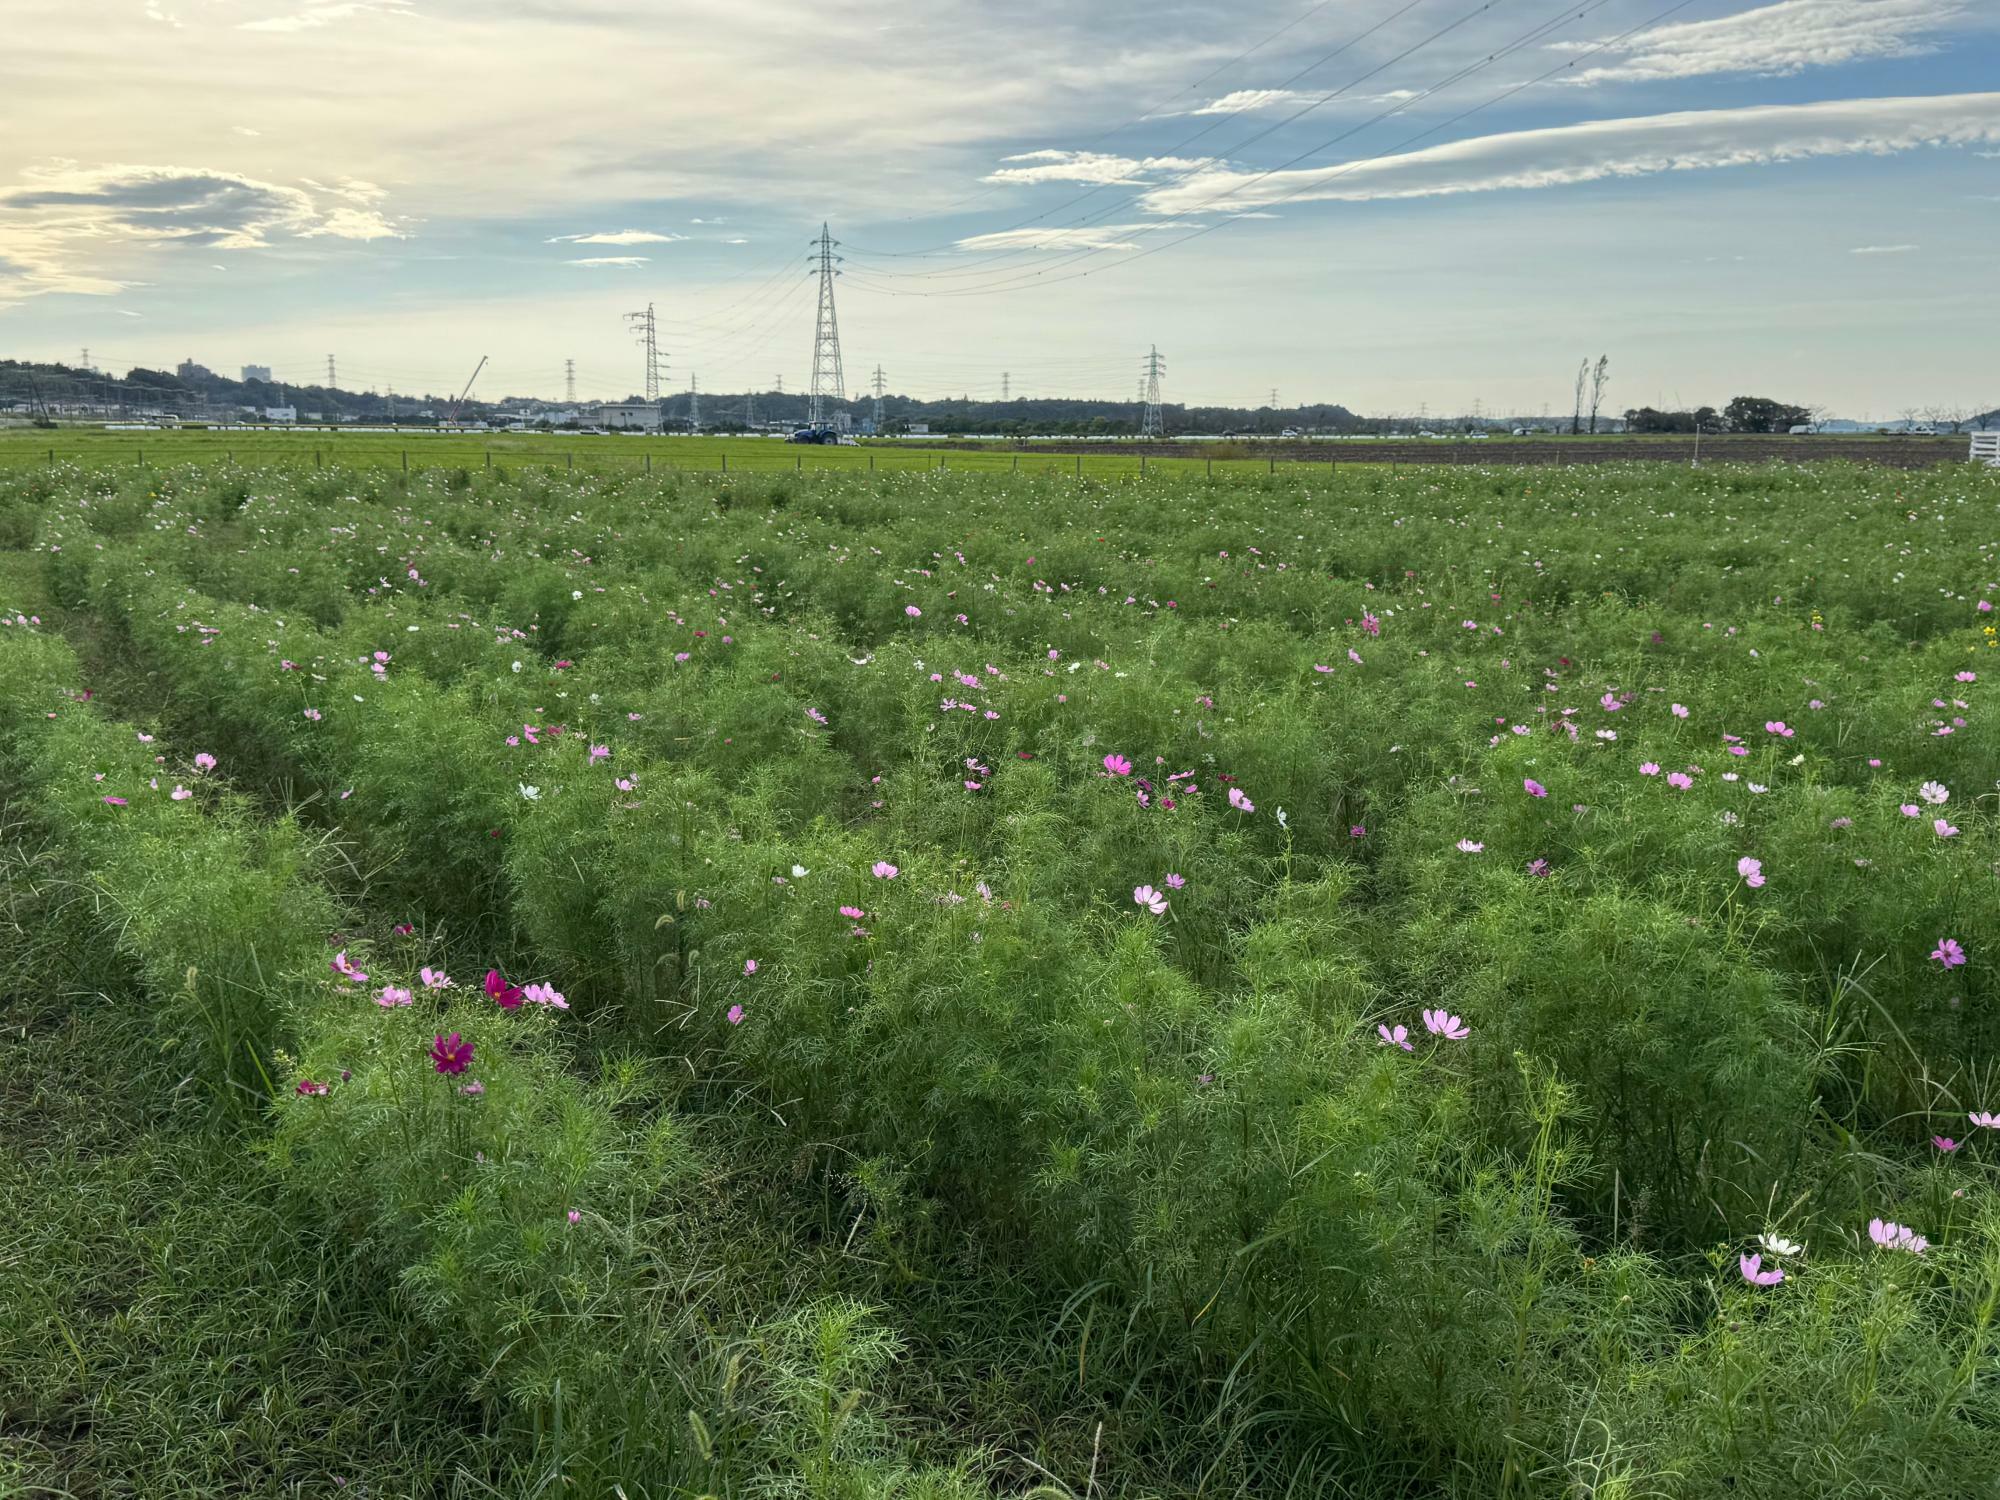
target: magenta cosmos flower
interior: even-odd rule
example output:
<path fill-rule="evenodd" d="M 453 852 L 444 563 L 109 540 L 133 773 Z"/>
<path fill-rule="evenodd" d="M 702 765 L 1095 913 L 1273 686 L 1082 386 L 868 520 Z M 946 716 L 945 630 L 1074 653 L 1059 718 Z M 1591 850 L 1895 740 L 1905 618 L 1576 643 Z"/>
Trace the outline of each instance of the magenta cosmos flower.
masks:
<path fill-rule="evenodd" d="M 463 1040 L 458 1032 L 447 1036 L 440 1034 L 435 1036 L 429 1055 L 438 1074 L 460 1075 L 467 1069 L 473 1057 L 475 1049 L 474 1044 Z"/>
<path fill-rule="evenodd" d="M 1765 1271 L 1762 1267 L 1762 1255 L 1739 1255 L 1739 1271 L 1744 1281 L 1752 1286 L 1766 1287 L 1778 1284 L 1785 1279 L 1785 1272 L 1777 1266 Z"/>
<path fill-rule="evenodd" d="M 1532 778 L 1524 778 L 1523 785 L 1524 791 L 1533 798 L 1544 798 L 1548 795 L 1546 788 Z"/>
<path fill-rule="evenodd" d="M 510 1010 L 518 1008 L 523 1003 L 523 991 L 505 980 L 497 969 L 489 969 L 484 982 L 485 993 L 503 1009 Z"/>
<path fill-rule="evenodd" d="M 306 1078 L 301 1080 L 296 1087 L 295 1093 L 300 1096 L 323 1096 L 329 1092 L 329 1085 Z"/>
<path fill-rule="evenodd" d="M 1133 769 L 1132 764 L 1128 759 L 1116 753 L 1105 755 L 1102 763 L 1109 774 L 1122 777 L 1130 775 Z"/>
<path fill-rule="evenodd" d="M 1954 939 L 1947 937 L 1940 939 L 1939 945 L 1928 956 L 1939 963 L 1947 970 L 1967 963 L 1967 956 L 1959 943 Z"/>

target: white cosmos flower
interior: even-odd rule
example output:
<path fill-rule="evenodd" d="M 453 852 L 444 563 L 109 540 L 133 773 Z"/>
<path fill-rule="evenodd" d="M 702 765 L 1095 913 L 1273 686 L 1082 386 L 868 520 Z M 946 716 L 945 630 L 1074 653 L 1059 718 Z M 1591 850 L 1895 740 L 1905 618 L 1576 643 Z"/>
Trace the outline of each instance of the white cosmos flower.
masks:
<path fill-rule="evenodd" d="M 1932 780 L 1922 784 L 1919 789 L 1919 795 L 1924 802 L 1933 805 L 1941 805 L 1949 800 L 1949 790 L 1939 782 Z"/>
<path fill-rule="evenodd" d="M 1794 1242 L 1775 1232 L 1766 1232 L 1758 1236 L 1758 1244 L 1765 1253 L 1775 1257 L 1795 1257 L 1804 1255 L 1807 1246 L 1801 1242 Z"/>
<path fill-rule="evenodd" d="M 806 867 L 795 863 L 791 868 L 791 873 L 794 878 L 804 878 L 809 872 Z"/>
<path fill-rule="evenodd" d="M 538 801 L 541 794 L 541 788 L 524 783 L 519 783 L 518 788 L 521 795 L 524 799 L 531 801 Z"/>
<path fill-rule="evenodd" d="M 520 673 L 523 669 L 523 665 L 521 661 L 517 659 L 512 662 L 511 669 L 514 673 Z"/>

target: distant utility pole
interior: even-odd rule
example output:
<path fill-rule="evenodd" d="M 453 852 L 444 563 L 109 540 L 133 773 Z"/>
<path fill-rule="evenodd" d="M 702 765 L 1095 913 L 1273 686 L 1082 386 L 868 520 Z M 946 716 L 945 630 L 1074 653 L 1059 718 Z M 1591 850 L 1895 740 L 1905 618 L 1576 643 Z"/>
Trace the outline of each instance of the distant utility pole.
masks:
<path fill-rule="evenodd" d="M 775 392 L 777 396 L 782 397 L 784 393 L 784 379 L 781 373 L 775 376 Z"/>
<path fill-rule="evenodd" d="M 885 376 L 882 368 L 878 362 L 872 377 L 872 387 L 874 394 L 874 400 L 872 417 L 874 426 L 877 432 L 881 431 L 884 419 L 883 412 L 883 398 L 885 383 Z"/>
<path fill-rule="evenodd" d="M 1276 387 L 1272 387 L 1269 393 L 1269 407 L 1274 411 L 1279 408 L 1279 395 Z"/>
<path fill-rule="evenodd" d="M 330 353 L 327 357 L 327 388 L 331 390 L 337 388 L 335 356 Z"/>
<path fill-rule="evenodd" d="M 1161 377 L 1165 368 L 1165 360 L 1153 345 L 1143 367 L 1146 379 L 1144 393 L 1145 410 L 1142 421 L 1141 436 L 1156 438 L 1163 436 L 1163 425 L 1161 407 Z"/>
<path fill-rule="evenodd" d="M 89 371 L 93 369 L 90 360 L 90 352 L 88 347 L 84 347 L 81 352 L 81 366 L 84 370 Z"/>
<path fill-rule="evenodd" d="M 819 290 L 809 414 L 809 425 L 818 430 L 831 421 L 830 404 L 844 400 L 845 388 L 835 309 L 834 281 L 839 272 L 833 251 L 837 243 L 831 239 L 827 224 L 823 222 L 822 233 L 816 242 Z"/>
<path fill-rule="evenodd" d="M 565 360 L 566 392 L 566 403 L 574 407 L 576 400 L 576 394 L 574 358 Z"/>
<path fill-rule="evenodd" d="M 698 375 L 691 371 L 690 378 L 689 401 L 689 417 L 691 430 L 698 432 L 701 426 L 700 397 L 698 386 Z"/>
<path fill-rule="evenodd" d="M 1003 371 L 1001 383 L 1001 401 L 1004 403 L 1010 400 L 1010 372 Z"/>
<path fill-rule="evenodd" d="M 654 305 L 650 301 L 644 311 L 625 314 L 625 318 L 633 328 L 636 343 L 642 348 L 644 356 L 644 395 L 647 402 L 657 402 L 659 398 L 662 358 L 658 345 Z"/>

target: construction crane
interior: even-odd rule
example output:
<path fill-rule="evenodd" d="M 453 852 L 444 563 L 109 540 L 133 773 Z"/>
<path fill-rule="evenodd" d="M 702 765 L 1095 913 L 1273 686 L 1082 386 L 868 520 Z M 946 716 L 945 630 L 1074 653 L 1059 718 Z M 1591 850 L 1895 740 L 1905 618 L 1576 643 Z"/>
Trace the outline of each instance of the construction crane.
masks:
<path fill-rule="evenodd" d="M 445 420 L 456 425 L 459 412 L 466 398 L 489 357 L 483 355 L 459 395 L 451 404 Z"/>

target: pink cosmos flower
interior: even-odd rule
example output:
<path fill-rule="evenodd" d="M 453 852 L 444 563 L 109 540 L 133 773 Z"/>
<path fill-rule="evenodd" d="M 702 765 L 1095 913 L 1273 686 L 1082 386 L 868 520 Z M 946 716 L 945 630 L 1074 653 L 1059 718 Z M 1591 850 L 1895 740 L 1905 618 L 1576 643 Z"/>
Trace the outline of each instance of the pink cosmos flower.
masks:
<path fill-rule="evenodd" d="M 182 785 L 176 784 L 169 796 L 175 801 L 187 800 L 192 797 L 193 793 Z"/>
<path fill-rule="evenodd" d="M 1739 875 L 1751 889 L 1761 888 L 1766 882 L 1766 878 L 1762 873 L 1761 862 L 1755 858 L 1746 856 L 1738 860 L 1737 869 Z"/>
<path fill-rule="evenodd" d="M 1929 1241 L 1908 1227 L 1894 1222 L 1875 1218 L 1868 1225 L 1870 1238 L 1878 1247 L 1899 1250 L 1914 1254 L 1922 1254 L 1928 1247 Z"/>
<path fill-rule="evenodd" d="M 1538 782 L 1531 778 L 1524 778 L 1523 785 L 1524 791 L 1533 798 L 1544 798 L 1548 795 L 1546 789 Z"/>
<path fill-rule="evenodd" d="M 1662 768 L 1655 762 L 1648 761 L 1640 763 L 1639 772 L 1645 776 L 1657 776 Z"/>
<path fill-rule="evenodd" d="M 1407 1052 L 1413 1052 L 1414 1048 L 1408 1040 L 1408 1031 L 1406 1026 L 1398 1025 L 1392 1029 L 1386 1024 L 1378 1024 L 1379 1044 L 1396 1046 Z"/>
<path fill-rule="evenodd" d="M 1668 773 L 1667 780 L 1668 784 L 1680 790 L 1685 790 L 1692 787 L 1692 778 L 1686 774 L 1681 772 Z"/>
<path fill-rule="evenodd" d="M 840 915 L 850 920 L 857 922 L 866 916 L 865 910 L 849 905 L 844 905 L 839 908 Z"/>
<path fill-rule="evenodd" d="M 1906 817 L 1914 818 L 1920 816 L 1922 810 L 1915 804 L 1900 804 L 1899 811 Z"/>
<path fill-rule="evenodd" d="M 1484 848 L 1483 842 L 1474 841 L 1468 838 L 1463 838 L 1456 843 L 1456 848 L 1463 852 L 1470 853 L 1482 853 Z"/>
<path fill-rule="evenodd" d="M 605 745 L 591 745 L 588 749 L 587 764 L 593 764 L 609 758 L 611 753 L 609 747 Z"/>
<path fill-rule="evenodd" d="M 1546 859 L 1539 857 L 1530 861 L 1525 867 L 1526 873 L 1538 878 L 1545 878 L 1550 875 L 1551 869 Z"/>
<path fill-rule="evenodd" d="M 408 989 L 386 984 L 374 998 L 376 1004 L 384 1008 L 392 1008 L 411 1005 L 412 1001 L 412 992 Z"/>
<path fill-rule="evenodd" d="M 733 1004 L 726 1013 L 726 1018 L 732 1026 L 740 1025 L 745 1015 L 744 1007 L 740 1004 Z"/>
<path fill-rule="evenodd" d="M 921 617 L 922 611 L 918 606 L 913 604 L 905 606 L 905 615 L 911 618 L 916 618 Z"/>
<path fill-rule="evenodd" d="M 443 970 L 425 966 L 420 969 L 420 979 L 425 986 L 432 989 L 441 989 L 453 987 L 453 982 Z"/>
<path fill-rule="evenodd" d="M 1164 882 L 1170 889 L 1179 890 L 1185 887 L 1186 883 L 1185 877 L 1177 873 L 1169 873 L 1164 878 Z"/>
<path fill-rule="evenodd" d="M 1765 722 L 1764 727 L 1767 733 L 1782 737 L 1792 737 L 1796 732 L 1781 720 L 1774 720 Z"/>
<path fill-rule="evenodd" d="M 1934 780 L 1928 780 L 1919 787 L 1919 795 L 1923 802 L 1933 805 L 1941 805 L 1948 801 L 1950 796 L 1949 790 L 1942 784 Z"/>
<path fill-rule="evenodd" d="M 316 722 L 322 719 L 323 716 L 319 710 L 315 708 L 309 707 L 303 710 L 303 715 L 307 720 Z"/>
<path fill-rule="evenodd" d="M 1766 1287 L 1778 1284 L 1785 1279 L 1785 1272 L 1780 1268 L 1774 1267 L 1768 1270 L 1761 1269 L 1762 1259 L 1761 1255 L 1744 1254 L 1739 1256 L 1739 1271 L 1744 1281 L 1752 1286 Z"/>
<path fill-rule="evenodd" d="M 1255 806 L 1251 799 L 1237 787 L 1230 787 L 1228 794 L 1228 802 L 1230 806 L 1247 814 L 1255 812 Z"/>
<path fill-rule="evenodd" d="M 1941 838 L 1950 838 L 1958 835 L 1960 831 L 1957 827 L 1952 825 L 1945 818 L 1936 818 L 1933 823 L 1934 833 Z"/>
<path fill-rule="evenodd" d="M 368 980 L 368 975 L 356 967 L 348 960 L 344 950 L 340 950 L 330 962 L 330 967 L 334 973 L 343 977 L 356 984 L 365 984 Z"/>
<path fill-rule="evenodd" d="M 549 1008 L 565 1010 L 569 1009 L 565 997 L 549 983 L 530 983 L 521 994 L 529 1002 Z"/>
<path fill-rule="evenodd" d="M 108 805 L 119 807 L 128 805 L 127 799 L 113 795 L 105 795 L 99 800 Z"/>
<path fill-rule="evenodd" d="M 1379 637 L 1381 630 L 1381 623 L 1378 617 L 1371 612 L 1365 612 L 1360 623 L 1365 633 L 1372 637 Z"/>
<path fill-rule="evenodd" d="M 1993 1129 L 2000 1129 L 2000 1115 L 1989 1111 L 1978 1111 L 1970 1114 L 1969 1119 L 1972 1124 L 1979 1127 Z"/>
<path fill-rule="evenodd" d="M 1443 1008 L 1423 1010 L 1422 1016 L 1425 1027 L 1430 1033 L 1454 1040 L 1462 1040 L 1469 1036 L 1469 1029 L 1458 1016 L 1450 1014 Z"/>
<path fill-rule="evenodd" d="M 1132 763 L 1121 755 L 1114 753 L 1104 757 L 1102 763 L 1110 774 L 1116 776 L 1127 776 L 1131 774 L 1132 768 Z"/>
<path fill-rule="evenodd" d="M 1670 707 L 1672 714 L 1677 718 L 1686 719 L 1690 713 L 1687 707 L 1679 703 L 1672 703 Z"/>
<path fill-rule="evenodd" d="M 885 860 L 878 860 L 871 868 L 871 872 L 877 879 L 895 879 L 900 872 L 897 866 Z"/>
<path fill-rule="evenodd" d="M 329 1085 L 309 1079 L 301 1079 L 296 1088 L 295 1093 L 300 1096 L 323 1096 L 329 1092 Z"/>
<path fill-rule="evenodd" d="M 759 968 L 758 961 L 754 959 L 745 959 L 743 972 L 745 977 L 751 976 L 757 973 Z"/>
<path fill-rule="evenodd" d="M 519 987 L 509 984 L 496 969 L 489 969 L 484 982 L 485 993 L 502 1009 L 511 1010 L 518 1008 L 523 1002 L 523 992 Z"/>
<path fill-rule="evenodd" d="M 1351 839 L 1358 840 L 1367 837 L 1367 831 L 1364 824 L 1356 824 L 1351 826 L 1349 831 Z"/>
<path fill-rule="evenodd" d="M 1927 956 L 1938 962 L 1947 970 L 1967 963 L 1966 955 L 1960 944 L 1953 938 L 1941 938 L 1938 947 Z"/>
<path fill-rule="evenodd" d="M 1136 904 L 1146 908 L 1154 914 L 1163 914 L 1168 908 L 1167 898 L 1149 885 L 1141 885 L 1133 890 L 1133 899 Z"/>
<path fill-rule="evenodd" d="M 482 1081 L 475 1079 L 458 1088 L 459 1095 L 474 1098 L 481 1097 L 487 1091 Z"/>
<path fill-rule="evenodd" d="M 1960 1147 L 1962 1143 L 1946 1136 L 1932 1136 L 1932 1143 L 1937 1150 L 1945 1154 L 1956 1152 Z"/>
<path fill-rule="evenodd" d="M 462 1040 L 459 1033 L 454 1032 L 448 1036 L 437 1034 L 429 1053 L 436 1072 L 440 1074 L 462 1074 L 470 1064 L 475 1050 L 474 1043 Z"/>
<path fill-rule="evenodd" d="M 216 758 L 208 752 L 200 752 L 194 758 L 194 764 L 196 768 L 204 771 L 214 769 L 217 764 Z"/>

